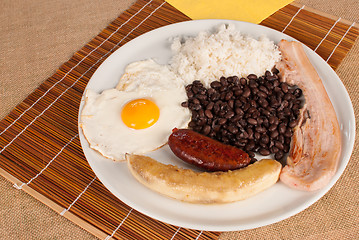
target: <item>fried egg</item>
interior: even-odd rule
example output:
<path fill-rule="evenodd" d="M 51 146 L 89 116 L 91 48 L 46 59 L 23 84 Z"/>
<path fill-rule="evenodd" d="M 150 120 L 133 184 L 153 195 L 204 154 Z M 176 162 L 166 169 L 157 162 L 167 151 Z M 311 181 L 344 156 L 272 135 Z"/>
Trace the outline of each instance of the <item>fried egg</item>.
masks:
<path fill-rule="evenodd" d="M 143 154 L 157 149 L 166 144 L 173 128 L 179 128 L 186 127 L 190 121 L 191 115 L 188 109 L 181 106 L 181 102 L 185 101 L 187 97 L 183 84 L 177 78 L 175 74 L 168 70 L 166 66 L 159 65 L 152 60 L 150 61 L 142 61 L 131 66 L 129 72 L 126 67 L 126 71 L 120 81 L 121 85 L 121 90 L 115 88 L 106 90 L 101 93 L 88 89 L 85 94 L 85 104 L 81 114 L 80 125 L 87 140 L 91 148 L 95 149 L 105 157 L 118 161 L 124 160 L 126 153 Z"/>

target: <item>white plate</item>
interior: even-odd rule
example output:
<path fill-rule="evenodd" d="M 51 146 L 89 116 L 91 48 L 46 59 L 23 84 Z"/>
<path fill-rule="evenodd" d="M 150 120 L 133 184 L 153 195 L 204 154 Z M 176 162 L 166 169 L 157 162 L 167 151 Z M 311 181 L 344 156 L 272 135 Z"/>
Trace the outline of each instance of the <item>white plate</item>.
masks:
<path fill-rule="evenodd" d="M 352 104 L 343 84 L 331 67 L 318 55 L 305 46 L 305 51 L 322 79 L 337 114 L 343 140 L 341 159 L 337 173 L 326 187 L 317 192 L 304 192 L 291 189 L 279 182 L 269 189 L 249 199 L 229 204 L 207 205 L 185 203 L 161 195 L 145 187 L 134 179 L 128 170 L 125 162 L 117 163 L 104 158 L 94 150 L 90 149 L 81 129 L 79 129 L 80 139 L 84 153 L 92 169 L 103 184 L 117 197 L 122 201 L 133 208 L 151 217 L 170 224 L 188 228 L 213 231 L 231 231 L 249 229 L 259 227 L 280 221 L 300 212 L 308 207 L 322 197 L 335 183 L 343 172 L 349 160 L 353 148 L 355 133 L 355 120 Z M 124 71 L 126 65 L 134 61 L 152 58 L 165 65 L 171 57 L 170 44 L 170 38 L 179 35 L 195 36 L 199 31 L 208 30 L 213 30 L 222 23 L 233 23 L 237 29 L 244 34 L 248 34 L 257 38 L 264 33 L 277 44 L 281 39 L 294 40 L 294 39 L 280 32 L 262 26 L 244 22 L 225 20 L 199 20 L 179 23 L 163 27 L 144 34 L 129 42 L 113 53 L 96 71 L 87 85 L 87 89 L 92 89 L 98 92 L 115 87 Z M 149 155 L 164 163 L 169 163 L 169 156 L 173 155 L 167 146 Z M 180 160 L 172 164 L 186 166 Z M 82 100 L 80 111 L 84 105 Z"/>

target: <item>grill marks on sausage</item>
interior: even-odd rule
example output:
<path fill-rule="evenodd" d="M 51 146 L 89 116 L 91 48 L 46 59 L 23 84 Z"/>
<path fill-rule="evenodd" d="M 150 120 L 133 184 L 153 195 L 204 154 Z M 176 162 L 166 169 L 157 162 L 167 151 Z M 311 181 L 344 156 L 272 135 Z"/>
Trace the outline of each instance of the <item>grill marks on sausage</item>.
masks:
<path fill-rule="evenodd" d="M 267 70 L 264 76 L 258 77 L 253 74 L 248 75 L 247 78 L 240 78 L 236 76 L 232 76 L 227 78 L 223 77 L 211 83 L 209 88 L 205 88 L 201 82 L 197 80 L 186 86 L 188 100 L 182 103 L 182 107 L 188 107 L 192 113 L 192 118 L 188 126 L 195 131 L 210 137 L 223 143 L 235 146 L 247 152 L 252 159 L 255 152 L 265 156 L 273 153 L 276 160 L 282 160 L 285 154 L 289 152 L 291 139 L 293 133 L 293 129 L 298 123 L 298 118 L 302 104 L 302 89 L 292 86 L 280 81 L 277 68 L 271 72 Z"/>

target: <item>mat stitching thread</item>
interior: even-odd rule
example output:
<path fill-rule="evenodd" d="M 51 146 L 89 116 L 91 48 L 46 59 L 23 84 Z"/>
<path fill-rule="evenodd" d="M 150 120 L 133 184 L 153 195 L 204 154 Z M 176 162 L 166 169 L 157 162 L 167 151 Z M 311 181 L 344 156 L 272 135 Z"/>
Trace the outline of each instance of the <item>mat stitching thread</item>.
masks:
<path fill-rule="evenodd" d="M 19 186 L 20 185 L 14 184 L 13 186 L 18 189 L 22 189 L 23 186 L 29 184 L 41 174 L 43 174 L 41 173 L 47 169 L 47 168 L 62 152 L 78 135 L 77 133 L 76 135 L 71 138 L 60 150 L 47 164 L 37 175 L 30 179 L 27 183 L 23 183 Z"/>
<path fill-rule="evenodd" d="M 4 147 L 1 151 L 0 149 L 0 154 L 10 145 L 30 126 L 46 111 L 59 99 L 70 89 L 89 71 L 104 57 L 108 54 L 115 48 L 129 35 L 143 23 L 145 21 L 142 21 L 142 22 L 130 31 L 125 37 L 121 39 L 121 41 L 117 43 L 114 47 L 99 59 L 84 73 L 71 85 L 64 91 L 49 105 L 37 116 L 19 133 L 6 145 Z M 7 127 L 4 131 L 7 129 L 17 121 L 17 118 L 12 124 Z M 118 28 L 115 32 L 110 35 L 111 36 L 112 35 L 120 29 Z M 106 41 L 107 41 L 108 37 L 101 45 L 98 46 L 100 46 Z M 151 0 L 148 4 L 153 1 Z M 146 20 L 147 18 L 143 19 Z M 147 5 L 146 3 L 145 7 Z M 26 112 L 28 110 L 27 108 Z M 44 95 L 41 97 L 42 98 Z M 122 26 L 121 24 L 122 27 L 125 23 Z"/>
<path fill-rule="evenodd" d="M 68 208 L 63 210 L 60 214 L 62 217 L 67 211 L 71 210 L 70 209 L 85 192 L 95 180 L 97 178 L 96 175 L 93 179 L 85 188 L 77 197 L 69 206 Z"/>
<path fill-rule="evenodd" d="M 3 130 L 0 134 L 1 135 L 14 124 L 28 111 L 39 101 L 50 91 L 59 83 L 63 81 L 70 72 L 78 66 L 90 55 L 96 50 L 104 44 L 107 40 L 111 38 L 113 34 L 117 33 L 118 29 L 119 30 L 134 17 L 139 13 L 149 4 L 154 0 L 151 0 L 146 4 L 137 12 L 133 15 L 117 29 L 111 34 L 98 46 L 89 53 L 80 61 L 73 67 L 58 81 L 52 86 L 39 98 L 27 109 L 21 114 L 20 114 L 18 118 L 13 121 L 10 125 Z M 114 49 L 112 48 L 109 52 L 104 55 L 105 56 Z M 95 65 L 96 65 L 98 61 L 96 63 L 92 65 L 90 69 Z M 56 98 L 55 100 L 52 104 L 58 100 Z M 77 82 L 84 74 L 76 81 Z M 113 47 L 115 48 L 117 45 Z M 85 72 L 85 73 L 86 74 L 88 71 Z M 103 57 L 99 58 L 102 59 Z M 1 151 L 0 153 L 1 155 Z"/>
<path fill-rule="evenodd" d="M 282 31 L 283 34 L 284 32 L 287 28 L 292 22 L 294 19 L 303 8 L 304 10 L 305 5 L 304 5 L 299 9 L 298 10 L 293 16 L 291 19 Z"/>
<path fill-rule="evenodd" d="M 337 44 L 334 48 L 330 55 L 328 57 L 326 61 L 327 63 L 331 57 L 334 53 L 336 49 L 340 44 L 350 30 L 355 24 L 357 22 L 353 22 L 349 27 L 345 33 Z"/>
<path fill-rule="evenodd" d="M 128 213 L 122 221 L 118 226 L 112 233 L 112 234 L 107 236 L 105 239 L 106 240 L 110 239 L 122 225 L 129 216 L 133 210 L 132 208 L 131 208 Z"/>
<path fill-rule="evenodd" d="M 174 234 L 170 240 L 173 240 L 174 238 L 177 234 L 181 228 L 182 227 L 179 227 Z"/>
<path fill-rule="evenodd" d="M 198 240 L 202 233 L 203 233 L 203 229 L 196 238 L 195 240 Z"/>
<path fill-rule="evenodd" d="M 341 17 L 339 17 L 329 30 L 327 33 L 314 50 L 315 51 L 317 50 L 322 43 L 330 33 L 332 30 L 341 19 Z"/>

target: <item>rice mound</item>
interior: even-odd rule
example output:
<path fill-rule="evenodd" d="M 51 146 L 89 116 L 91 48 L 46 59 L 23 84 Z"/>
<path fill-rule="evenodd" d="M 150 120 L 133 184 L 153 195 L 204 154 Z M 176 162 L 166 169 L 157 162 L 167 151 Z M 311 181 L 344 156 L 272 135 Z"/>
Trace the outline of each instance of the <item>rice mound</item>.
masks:
<path fill-rule="evenodd" d="M 233 76 L 245 77 L 250 74 L 255 74 L 259 76 L 263 75 L 267 69 L 270 71 L 281 58 L 280 52 L 275 44 L 265 36 L 262 36 L 257 40 L 249 36 L 241 35 L 239 31 L 235 30 L 234 25 L 230 25 L 221 24 L 218 28 L 216 33 L 205 32 L 201 32 L 195 37 L 186 37 L 182 39 L 179 37 L 174 38 L 170 48 L 174 54 L 170 62 L 170 67 L 186 84 L 190 84 L 195 80 L 200 80 L 208 87 L 211 81 L 218 80 L 222 76 L 226 77 Z"/>

